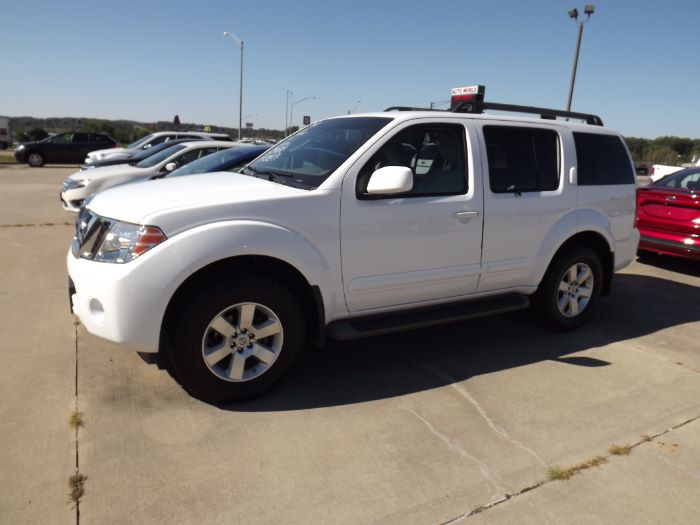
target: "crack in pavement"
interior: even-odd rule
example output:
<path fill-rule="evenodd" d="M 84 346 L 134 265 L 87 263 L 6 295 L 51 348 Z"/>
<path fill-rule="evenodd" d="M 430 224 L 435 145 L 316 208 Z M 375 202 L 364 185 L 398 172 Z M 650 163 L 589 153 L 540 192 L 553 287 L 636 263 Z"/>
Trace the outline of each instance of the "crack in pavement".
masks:
<path fill-rule="evenodd" d="M 441 440 L 447 447 L 450 451 L 460 455 L 476 463 L 481 473 L 493 486 L 496 491 L 502 493 L 507 494 L 507 490 L 502 485 L 503 481 L 499 474 L 492 470 L 485 462 L 470 454 L 457 444 L 452 441 L 449 437 L 439 432 L 431 423 L 408 407 L 407 410 L 423 423 L 427 427 L 429 431 Z M 492 496 L 492 502 L 500 501 L 502 497 L 497 493 Z"/>
<path fill-rule="evenodd" d="M 75 398 L 74 403 L 74 407 L 75 413 L 80 413 L 79 408 L 79 391 L 78 387 L 79 383 L 78 377 L 79 369 L 79 353 L 78 322 L 74 322 L 75 352 L 75 377 L 74 394 Z M 81 478 L 80 469 L 79 446 L 79 431 L 80 425 L 76 424 L 75 427 L 75 479 L 84 479 L 84 476 Z M 75 499 L 76 521 L 76 525 L 80 525 L 80 499 L 82 494 Z"/>
<path fill-rule="evenodd" d="M 546 469 L 547 465 L 544 461 L 535 451 L 513 438 L 501 427 L 495 424 L 484 409 L 464 387 L 460 385 L 458 381 L 447 373 L 437 368 L 431 366 L 420 362 L 420 366 L 447 382 L 451 388 L 457 391 L 462 397 L 470 402 L 476 409 L 481 417 L 485 420 L 488 425 L 500 439 L 507 441 L 534 457 Z"/>
<path fill-rule="evenodd" d="M 526 493 L 541 487 L 547 484 L 559 481 L 559 480 L 546 479 L 526 487 L 515 493 L 507 494 L 498 501 L 494 501 L 476 508 L 467 513 L 442 523 L 441 525 L 453 525 L 492 508 L 505 502 L 516 498 Z M 692 423 L 700 419 L 699 415 L 652 435 L 645 436 L 639 441 L 630 446 L 631 450 L 645 443 L 651 442 L 673 431 Z M 682 468 L 683 471 L 693 476 L 700 477 L 697 473 Z M 679 469 L 680 465 L 672 464 L 666 461 L 670 465 Z M 611 457 L 613 454 L 609 454 L 604 457 Z"/>
<path fill-rule="evenodd" d="M 0 228 L 14 228 L 35 227 L 42 227 L 65 226 L 74 226 L 74 222 L 69 222 L 57 223 L 47 222 L 45 223 L 37 223 L 15 224 L 0 224 Z"/>

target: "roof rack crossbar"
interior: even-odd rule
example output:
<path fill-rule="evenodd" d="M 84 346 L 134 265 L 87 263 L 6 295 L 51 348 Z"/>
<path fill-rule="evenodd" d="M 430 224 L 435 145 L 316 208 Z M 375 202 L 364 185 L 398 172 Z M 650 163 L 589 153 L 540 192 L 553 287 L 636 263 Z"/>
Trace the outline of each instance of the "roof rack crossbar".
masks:
<path fill-rule="evenodd" d="M 406 106 L 392 106 L 383 111 L 431 111 L 446 112 L 469 113 L 482 113 L 486 109 L 533 114 L 538 114 L 543 119 L 554 120 L 558 117 L 564 117 L 582 120 L 591 125 L 603 126 L 603 121 L 598 115 L 583 113 L 547 108 L 479 101 L 464 101 L 452 109 L 421 108 Z"/>
<path fill-rule="evenodd" d="M 597 115 L 556 109 L 527 106 L 480 101 L 463 101 L 451 111 L 457 112 L 472 113 L 481 113 L 486 109 L 534 114 L 538 114 L 544 119 L 554 119 L 557 117 L 564 117 L 582 120 L 591 125 L 603 126 L 602 119 Z"/>
<path fill-rule="evenodd" d="M 450 111 L 448 110 L 428 108 L 424 108 L 405 106 L 392 106 L 385 109 L 384 112 L 393 111 Z"/>

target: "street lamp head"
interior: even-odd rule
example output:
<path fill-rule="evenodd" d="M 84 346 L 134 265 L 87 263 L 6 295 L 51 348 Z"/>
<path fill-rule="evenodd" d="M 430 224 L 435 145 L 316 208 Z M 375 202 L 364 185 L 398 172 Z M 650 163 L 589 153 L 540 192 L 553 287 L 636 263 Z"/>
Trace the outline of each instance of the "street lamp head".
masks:
<path fill-rule="evenodd" d="M 224 33 L 223 31 L 223 36 L 228 36 L 231 34 L 227 31 L 225 31 Z"/>
<path fill-rule="evenodd" d="M 575 8 L 568 11 L 568 15 L 571 16 L 569 17 L 575 20 L 578 18 L 578 10 Z"/>
<path fill-rule="evenodd" d="M 584 10 L 585 14 L 589 16 L 593 14 L 595 9 L 595 5 L 591 4 L 587 4 L 589 5 L 585 5 Z"/>

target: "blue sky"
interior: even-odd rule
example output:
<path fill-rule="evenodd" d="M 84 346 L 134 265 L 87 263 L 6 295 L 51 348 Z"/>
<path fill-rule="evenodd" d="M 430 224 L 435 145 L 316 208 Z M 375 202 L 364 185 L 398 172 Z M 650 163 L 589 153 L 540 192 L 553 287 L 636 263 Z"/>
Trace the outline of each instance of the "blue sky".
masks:
<path fill-rule="evenodd" d="M 451 87 L 485 83 L 488 101 L 565 108 L 578 29 L 566 14 L 574 6 L 583 12 L 584 0 L 480 1 L 463 0 L 285 1 L 220 0 L 167 1 L 0 0 L 0 24 L 3 44 L 0 56 L 0 114 L 8 116 L 118 118 L 143 121 L 170 120 L 178 113 L 182 121 L 238 127 L 240 49 L 221 33 L 231 31 L 245 41 L 243 114 L 258 127 L 284 128 L 286 89 L 294 91 L 293 100 L 313 96 L 317 97 L 294 106 L 295 125 L 307 114 L 312 120 L 345 113 L 361 101 L 355 112 L 381 110 L 392 105 L 420 105 L 448 99 Z M 700 1 L 594 0 L 597 9 L 585 27 L 572 109 L 599 114 L 606 124 L 629 136 L 653 137 L 672 135 L 700 138 L 700 39 L 697 34 L 700 12 Z"/>

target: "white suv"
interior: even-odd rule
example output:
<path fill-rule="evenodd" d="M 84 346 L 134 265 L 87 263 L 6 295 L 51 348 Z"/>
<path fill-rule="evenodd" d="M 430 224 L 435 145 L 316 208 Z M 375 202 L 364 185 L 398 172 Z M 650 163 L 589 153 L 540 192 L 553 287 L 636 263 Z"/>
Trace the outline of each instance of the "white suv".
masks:
<path fill-rule="evenodd" d="M 122 159 L 127 160 L 141 151 L 162 143 L 167 141 L 186 138 L 195 139 L 227 141 L 232 142 L 231 137 L 224 133 L 198 132 L 192 131 L 165 131 L 152 133 L 130 144 L 124 148 L 113 148 L 91 151 L 85 159 L 85 164 L 91 164 L 95 162 L 107 159 Z"/>
<path fill-rule="evenodd" d="M 588 125 L 552 119 L 556 116 L 582 117 L 578 114 L 541 109 L 544 119 L 479 114 L 487 104 L 466 106 L 477 113 L 441 111 L 392 111 L 327 119 L 306 127 L 263 154 L 239 174 L 211 174 L 153 181 L 111 189 L 97 195 L 80 214 L 72 247 L 67 256 L 73 310 L 91 333 L 142 352 L 160 353 L 188 392 L 211 403 L 259 393 L 278 379 L 306 343 L 322 346 L 325 335 L 344 340 L 526 308 L 529 304 L 546 324 L 558 330 L 572 329 L 590 317 L 601 295 L 609 294 L 614 271 L 631 263 L 640 237 L 635 227 L 635 169 L 623 139 L 592 115 L 583 115 Z"/>

